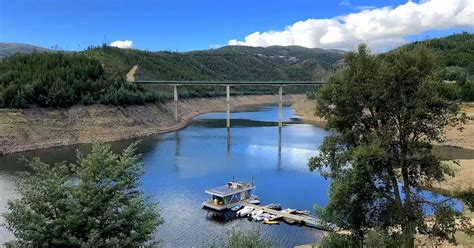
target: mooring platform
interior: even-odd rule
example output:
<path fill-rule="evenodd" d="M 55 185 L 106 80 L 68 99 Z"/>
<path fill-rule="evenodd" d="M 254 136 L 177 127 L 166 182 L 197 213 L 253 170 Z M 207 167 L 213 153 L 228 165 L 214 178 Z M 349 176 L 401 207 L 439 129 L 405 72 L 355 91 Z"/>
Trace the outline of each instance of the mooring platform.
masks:
<path fill-rule="evenodd" d="M 303 224 L 309 227 L 318 228 L 316 229 L 326 230 L 328 229 L 321 221 L 314 218 L 315 217 L 286 213 L 276 210 L 265 207 L 267 206 L 262 206 L 249 203 L 247 202 L 243 201 L 239 204 L 245 207 L 246 206 L 253 207 L 255 211 L 256 210 L 261 210 L 266 213 L 271 214 L 276 216 L 275 219 L 286 218 L 291 219 L 295 221 L 300 224 Z"/>

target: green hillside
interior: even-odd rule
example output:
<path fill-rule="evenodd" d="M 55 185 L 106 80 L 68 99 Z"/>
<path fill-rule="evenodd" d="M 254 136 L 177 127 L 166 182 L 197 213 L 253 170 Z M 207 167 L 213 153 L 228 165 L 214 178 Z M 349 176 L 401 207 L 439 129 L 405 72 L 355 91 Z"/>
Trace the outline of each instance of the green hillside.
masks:
<path fill-rule="evenodd" d="M 81 52 L 52 52 L 24 54 L 38 49 L 24 45 L 18 46 L 1 42 L 0 47 L 11 52 L 23 52 L 6 57 L 0 61 L 0 107 L 24 107 L 32 105 L 51 107 L 64 107 L 76 104 L 138 104 L 149 102 L 165 101 L 172 98 L 171 88 L 166 86 L 153 87 L 153 90 L 125 82 L 125 75 L 134 65 L 138 65 L 135 80 L 240 80 L 244 81 L 301 80 L 318 80 L 323 79 L 343 65 L 344 52 L 336 50 L 312 49 L 295 46 L 284 47 L 280 46 L 262 47 L 229 46 L 216 49 L 181 53 L 175 52 L 152 52 L 133 49 L 121 49 L 107 46 L 93 47 Z M 397 49 L 416 49 L 422 47 L 431 50 L 438 57 L 449 96 L 454 100 L 474 101 L 474 34 L 463 33 L 440 38 L 411 43 Z M 225 95 L 224 88 L 220 87 L 187 86 L 180 88 L 180 97 L 208 97 Z M 232 95 L 251 94 L 277 94 L 277 88 L 266 86 L 232 87 Z M 314 92 L 314 87 L 285 87 L 285 93 L 299 93 Z"/>
<path fill-rule="evenodd" d="M 446 37 L 415 42 L 406 45 L 399 49 L 409 49 L 426 48 L 432 51 L 438 57 L 444 78 L 447 82 L 447 86 L 451 99 L 471 102 L 474 101 L 474 34 L 465 32 L 459 34 L 451 35 Z"/>
<path fill-rule="evenodd" d="M 463 32 L 465 33 L 456 34 L 440 38 L 414 42 L 406 45 L 402 48 L 410 49 L 414 49 L 418 47 L 423 47 L 432 50 L 438 57 L 442 66 L 448 71 L 457 70 L 467 76 L 467 74 L 474 75 L 474 34 Z"/>
<path fill-rule="evenodd" d="M 158 94 L 141 88 L 134 84 L 128 83 L 120 76 L 112 75 L 105 72 L 99 61 L 90 58 L 80 53 L 44 53 L 34 52 L 30 54 L 18 53 L 3 59 L 0 63 L 0 107 L 7 108 L 22 108 L 34 105 L 45 107 L 67 107 L 77 104 L 85 105 L 94 103 L 119 105 L 132 104 L 142 104 L 146 102 L 156 102 L 160 100 Z"/>
<path fill-rule="evenodd" d="M 344 52 L 335 50 L 312 49 L 294 46 L 288 47 L 275 46 L 266 48 L 256 47 L 231 46 L 215 49 L 182 53 L 174 52 L 152 52 L 130 49 L 122 49 L 106 46 L 89 49 L 83 53 L 92 58 L 98 59 L 109 72 L 117 71 L 125 74 L 134 64 L 139 66 L 136 76 L 136 80 L 246 80 L 250 81 L 257 80 L 267 81 L 276 80 L 315 80 L 323 78 L 328 72 L 334 68 L 333 66 L 343 58 Z"/>
<path fill-rule="evenodd" d="M 328 75 L 330 71 L 339 67 L 345 52 L 336 50 L 312 49 L 295 46 L 284 47 L 280 46 L 274 46 L 265 48 L 259 47 L 229 46 L 216 49 L 180 53 L 176 52 L 153 52 L 131 49 L 121 49 L 104 45 L 88 49 L 82 53 L 91 58 L 99 60 L 107 72 L 125 75 L 133 65 L 138 65 L 138 69 L 135 75 L 135 80 L 202 80 L 231 81 L 235 80 L 250 81 L 261 81 L 286 80 L 290 81 L 309 80 L 319 80 Z M 226 93 L 223 88 L 208 86 L 188 86 L 180 88 L 180 97 L 205 97 L 222 96 Z M 233 87 L 232 95 L 277 94 L 277 88 L 265 86 L 252 86 L 250 87 Z M 284 93 L 306 93 L 315 91 L 313 86 L 299 87 L 287 87 Z M 162 87 L 154 86 L 154 90 L 159 91 L 162 99 L 166 100 L 172 97 L 171 87 Z"/>
<path fill-rule="evenodd" d="M 47 107 L 66 107 L 76 104 L 141 104 L 147 102 L 166 101 L 172 97 L 171 87 L 156 87 L 152 90 L 125 82 L 125 75 L 133 65 L 138 65 L 136 79 L 171 80 L 266 80 L 313 80 L 322 78 L 332 69 L 332 65 L 342 59 L 343 52 L 333 50 L 313 49 L 298 47 L 277 47 L 263 48 L 241 47 L 224 47 L 220 49 L 182 53 L 164 52 L 152 52 L 129 49 L 122 49 L 106 46 L 101 46 L 74 53 L 56 52 L 34 52 L 30 54 L 18 53 L 4 58 L 0 63 L 0 107 L 26 107 L 32 105 Z M 221 96 L 225 94 L 223 87 L 188 86 L 180 88 L 180 97 L 204 97 Z M 233 87 L 232 95 L 253 94 L 277 94 L 276 87 L 260 86 L 251 87 Z M 284 93 L 297 93 L 314 92 L 314 87 L 287 87 Z M 18 52 L 30 52 L 35 50 L 23 50 Z"/>

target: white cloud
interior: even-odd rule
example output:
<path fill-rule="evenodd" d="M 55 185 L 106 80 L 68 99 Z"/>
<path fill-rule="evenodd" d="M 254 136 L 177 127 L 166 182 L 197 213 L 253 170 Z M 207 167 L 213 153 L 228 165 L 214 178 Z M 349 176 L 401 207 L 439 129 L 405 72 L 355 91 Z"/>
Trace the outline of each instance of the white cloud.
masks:
<path fill-rule="evenodd" d="M 356 6 L 355 9 L 359 10 L 374 9 L 377 7 L 375 6 L 364 5 L 362 6 Z"/>
<path fill-rule="evenodd" d="M 311 19 L 297 22 L 279 31 L 256 32 L 246 36 L 243 41 L 229 40 L 228 45 L 266 46 L 277 45 L 298 45 L 312 48 L 316 47 L 344 49 L 353 49 L 360 43 L 366 43 L 376 51 L 394 47 L 406 42 L 405 36 L 414 35 L 431 30 L 440 30 L 452 28 L 474 27 L 474 0 L 421 0 L 417 3 L 410 1 L 394 8 L 388 7 L 365 9 L 359 12 L 327 19 Z M 340 4 L 348 5 L 350 1 L 344 1 Z"/>
<path fill-rule="evenodd" d="M 123 40 L 119 40 L 112 42 L 110 45 L 110 46 L 115 47 L 128 49 L 132 48 L 133 44 L 134 43 L 130 40 L 126 40 L 122 41 Z"/>

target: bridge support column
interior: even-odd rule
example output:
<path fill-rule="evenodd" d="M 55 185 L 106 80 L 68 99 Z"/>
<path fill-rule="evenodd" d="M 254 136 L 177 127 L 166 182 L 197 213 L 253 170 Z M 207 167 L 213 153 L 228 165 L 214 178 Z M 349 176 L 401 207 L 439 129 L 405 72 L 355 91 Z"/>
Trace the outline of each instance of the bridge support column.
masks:
<path fill-rule="evenodd" d="M 178 92 L 177 85 L 174 85 L 174 108 L 175 106 L 174 113 L 175 121 L 178 122 Z"/>
<path fill-rule="evenodd" d="M 282 125 L 282 97 L 283 87 L 281 84 L 279 87 L 279 98 L 278 115 L 278 125 L 281 129 Z"/>
<path fill-rule="evenodd" d="M 226 120 L 226 124 L 227 128 L 230 128 L 230 86 L 228 85 L 226 85 L 226 102 L 227 106 L 226 111 L 227 109 L 226 114 L 227 112 L 226 117 L 227 117 Z"/>

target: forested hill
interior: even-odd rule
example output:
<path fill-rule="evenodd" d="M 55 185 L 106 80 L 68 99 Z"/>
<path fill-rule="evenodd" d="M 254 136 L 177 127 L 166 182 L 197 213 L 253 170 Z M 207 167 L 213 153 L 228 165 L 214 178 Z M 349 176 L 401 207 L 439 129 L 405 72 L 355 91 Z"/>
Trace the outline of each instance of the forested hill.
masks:
<path fill-rule="evenodd" d="M 160 100 L 160 96 L 155 92 L 148 91 L 125 81 L 122 75 L 106 74 L 99 61 L 90 58 L 80 53 L 62 53 L 58 52 L 44 53 L 34 52 L 30 54 L 18 53 L 3 59 L 0 63 L 0 108 L 22 108 L 34 105 L 44 107 L 67 107 L 77 104 L 85 105 L 98 103 L 119 105 L 132 104 L 142 104 L 148 102 L 156 102 Z"/>
<path fill-rule="evenodd" d="M 52 107 L 67 107 L 77 104 L 142 104 L 148 102 L 165 101 L 171 97 L 170 87 L 152 90 L 125 82 L 125 74 L 135 65 L 139 65 L 135 79 L 170 80 L 288 80 L 312 80 L 321 79 L 342 60 L 344 53 L 336 50 L 311 49 L 299 47 L 276 47 L 264 48 L 240 47 L 225 47 L 218 49 L 183 53 L 167 52 L 152 52 L 129 49 L 120 49 L 104 45 L 79 52 L 69 53 L 56 51 L 50 52 L 17 53 L 4 58 L 0 62 L 0 107 L 9 107 L 18 108 L 31 106 Z M 221 88 L 211 87 L 188 87 L 180 91 L 180 97 L 220 96 L 224 94 Z M 267 87 L 239 87 L 232 94 L 274 94 L 276 89 Z M 298 87 L 293 90 L 287 87 L 286 93 L 303 93 L 313 89 Z"/>
<path fill-rule="evenodd" d="M 474 77 L 474 34 L 463 32 L 465 33 L 456 34 L 440 38 L 414 42 L 401 47 L 407 49 L 414 49 L 420 47 L 428 48 L 433 51 L 439 59 L 441 65 L 446 71 L 447 76 L 454 77 L 456 73 L 459 76 L 465 77 L 469 74 Z"/>
<path fill-rule="evenodd" d="M 229 46 L 215 49 L 182 53 L 174 52 L 152 52 L 130 49 L 122 49 L 106 46 L 102 46 L 84 51 L 87 56 L 98 59 L 104 66 L 106 71 L 113 72 L 118 72 L 124 75 L 134 65 L 138 65 L 138 70 L 136 76 L 137 80 L 151 79 L 158 80 L 264 80 L 315 80 L 320 79 L 327 75 L 329 71 L 338 67 L 345 53 L 337 50 L 312 49 L 295 46 L 284 47 L 276 46 L 264 48 L 260 47 Z"/>
<path fill-rule="evenodd" d="M 448 84 L 451 99 L 460 100 L 470 102 L 474 102 L 474 34 L 464 32 L 459 34 L 451 35 L 446 37 L 415 42 L 406 45 L 398 49 L 407 49 L 412 50 L 421 47 L 429 49 L 438 57 L 442 71 L 444 79 L 453 83 Z"/>
<path fill-rule="evenodd" d="M 344 52 L 336 50 L 312 49 L 295 46 L 284 47 L 280 46 L 262 47 L 229 46 L 215 49 L 182 53 L 174 52 L 152 52 L 133 49 L 120 49 L 104 45 L 79 52 L 35 52 L 31 54 L 14 54 L 0 60 L 0 107 L 27 107 L 33 105 L 48 107 L 67 107 L 76 104 L 141 104 L 147 102 L 166 101 L 172 97 L 169 87 L 152 90 L 125 82 L 125 75 L 135 65 L 139 65 L 134 79 L 141 80 L 235 80 L 258 81 L 287 80 L 317 80 L 328 76 L 331 71 L 340 68 L 343 64 Z M 399 49 L 414 49 L 418 47 L 428 48 L 438 55 L 445 79 L 454 83 L 446 84 L 452 100 L 474 101 L 474 34 L 463 33 L 438 39 L 427 40 L 406 45 Z M 179 92 L 181 97 L 223 96 L 224 91 L 217 87 L 187 87 Z M 276 88 L 263 87 L 239 87 L 232 94 L 274 94 Z M 10 47 L 9 54 L 13 51 L 29 52 L 36 49 L 27 46 L 7 45 L 3 43 L 1 47 Z M 303 93 L 313 89 L 305 89 L 296 86 L 293 92 L 290 88 L 285 89 L 285 93 Z"/>

